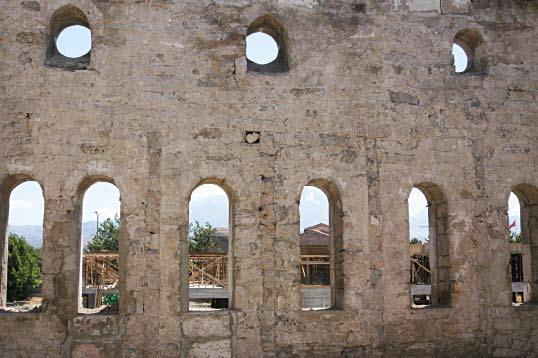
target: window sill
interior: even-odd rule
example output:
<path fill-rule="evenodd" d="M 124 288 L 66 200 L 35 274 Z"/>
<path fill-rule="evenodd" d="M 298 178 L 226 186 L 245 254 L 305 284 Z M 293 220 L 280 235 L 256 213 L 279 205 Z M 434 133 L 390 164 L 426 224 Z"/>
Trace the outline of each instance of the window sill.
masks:
<path fill-rule="evenodd" d="M 529 302 L 531 303 L 516 304 L 512 304 L 512 306 L 515 312 L 526 311 L 538 311 L 538 302 Z"/>
<path fill-rule="evenodd" d="M 410 307 L 413 311 L 421 311 L 440 310 L 445 310 L 453 308 L 450 305 L 446 304 L 439 304 L 421 305 L 417 305 L 411 304 Z"/>
<path fill-rule="evenodd" d="M 211 310 L 191 311 L 186 311 L 182 314 L 188 316 L 209 316 L 207 315 L 216 316 L 226 316 L 236 311 L 233 309 L 221 309 L 219 310 Z"/>
<path fill-rule="evenodd" d="M 37 317 L 44 312 L 36 311 L 9 311 L 1 309 L 0 310 L 0 317 L 33 317 L 31 318 Z"/>

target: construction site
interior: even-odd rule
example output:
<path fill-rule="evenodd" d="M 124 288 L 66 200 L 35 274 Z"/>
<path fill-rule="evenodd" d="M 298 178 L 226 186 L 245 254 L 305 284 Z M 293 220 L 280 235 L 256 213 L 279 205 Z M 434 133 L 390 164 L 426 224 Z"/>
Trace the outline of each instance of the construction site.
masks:
<path fill-rule="evenodd" d="M 119 1 L 99 0 L 2 0 L 0 8 L 0 357 L 169 357 L 188 358 L 209 357 L 538 357 L 538 2 L 534 0 L 159 0 Z M 28 293 L 14 295 L 10 244 L 20 239 L 11 232 L 10 214 L 25 207 L 9 199 L 18 186 L 34 181 L 43 200 L 42 247 L 27 250 L 34 256 L 35 278 Z M 85 195 L 95 183 L 112 184 L 118 192 L 117 245 L 113 250 L 88 249 Z M 200 186 L 217 186 L 225 200 L 224 220 L 193 233 L 193 198 Z M 303 203 L 317 201 L 302 195 L 307 187 L 318 189 L 327 200 L 326 219 L 304 223 Z M 75 39 L 77 54 L 66 53 L 60 42 L 72 26 L 86 34 L 87 44 Z M 409 198 L 415 189 L 425 198 L 419 209 L 425 220 L 416 220 Z M 215 205 L 210 203 L 198 211 L 212 213 Z M 509 207 L 512 196 L 519 204 L 517 210 Z"/>

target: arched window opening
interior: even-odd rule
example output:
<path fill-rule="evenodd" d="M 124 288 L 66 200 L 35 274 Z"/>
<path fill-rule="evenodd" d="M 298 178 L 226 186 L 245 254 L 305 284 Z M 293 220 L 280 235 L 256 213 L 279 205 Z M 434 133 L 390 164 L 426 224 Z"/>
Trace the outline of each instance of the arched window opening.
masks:
<path fill-rule="evenodd" d="M 299 244 L 300 252 L 300 267 L 302 310 L 318 310 L 343 307 L 343 296 L 344 290 L 343 269 L 342 214 L 340 197 L 337 188 L 331 183 L 325 180 L 319 179 L 311 182 L 303 188 L 299 202 L 300 222 Z"/>
<path fill-rule="evenodd" d="M 213 184 L 202 184 L 192 192 L 189 203 L 189 256 L 188 260 L 189 274 L 189 311 L 213 311 L 231 308 L 232 266 L 231 258 L 232 242 L 232 235 L 230 215 L 230 202 L 227 194 L 220 186 Z"/>
<path fill-rule="evenodd" d="M 410 266 L 410 293 L 411 305 L 417 308 L 435 304 L 450 305 L 450 284 L 449 269 L 450 265 L 448 236 L 447 231 L 447 203 L 439 188 L 433 184 L 426 183 L 415 186 L 411 191 L 408 200 L 409 244 Z"/>
<path fill-rule="evenodd" d="M 473 30 L 462 30 L 457 33 L 454 39 L 452 47 L 453 63 L 455 72 L 459 74 L 466 72 L 482 72 L 485 68 L 485 61 L 479 54 L 479 47 L 484 43 L 479 33 Z"/>
<path fill-rule="evenodd" d="M 537 283 L 538 271 L 538 238 L 536 237 L 538 232 L 538 189 L 530 185 L 524 184 L 515 187 L 510 194 L 508 202 L 508 221 L 509 237 L 511 248 L 511 263 L 510 261 L 512 288 L 512 301 L 514 305 L 518 305 L 526 303 L 534 303 L 538 301 Z"/>
<path fill-rule="evenodd" d="M 70 70 L 78 70 L 87 68 L 90 62 L 90 55 L 92 43 L 92 37 L 89 22 L 85 14 L 79 9 L 71 5 L 66 5 L 55 11 L 51 19 L 49 34 L 49 40 L 47 52 L 47 65 L 55 67 L 59 67 Z"/>
<path fill-rule="evenodd" d="M 409 219 L 409 228 L 411 267 L 410 275 L 412 304 L 417 305 L 427 305 L 431 304 L 431 272 L 429 260 L 430 243 L 429 236 L 428 202 L 424 194 L 418 188 L 412 188 L 408 201 Z"/>
<path fill-rule="evenodd" d="M 520 203 L 518 197 L 512 191 L 509 196 L 508 205 L 508 220 L 509 238 L 511 249 L 510 269 L 511 275 L 512 297 L 512 304 L 517 305 L 522 304 L 526 299 L 529 300 L 529 287 L 524 283 L 523 262 L 523 257 L 521 243 L 521 232 L 520 209 Z"/>
<path fill-rule="evenodd" d="M 302 306 L 303 310 L 314 309 L 326 309 L 331 307 L 331 252 L 329 222 L 329 201 L 325 193 L 316 187 L 312 186 L 305 186 L 302 192 L 300 202 L 300 238 L 301 272 Z"/>
<path fill-rule="evenodd" d="M 252 72 L 269 73 L 276 73 L 288 71 L 287 55 L 284 29 L 276 19 L 269 15 L 264 15 L 250 24 L 247 30 L 246 45 L 247 70 Z"/>
<path fill-rule="evenodd" d="M 116 186 L 108 182 L 95 182 L 84 193 L 82 209 L 81 248 L 79 298 L 79 313 L 91 314 L 96 313 L 117 314 L 119 310 L 120 294 L 120 261 L 119 248 L 122 243 L 120 236 L 120 192 Z"/>
<path fill-rule="evenodd" d="M 42 303 L 42 258 L 43 236 L 44 201 L 41 186 L 35 181 L 26 181 L 14 187 L 9 196 L 9 209 L 6 241 L 4 245 L 6 250 L 0 251 L 5 253 L 2 262 L 3 266 L 2 273 L 2 297 L 1 301 L 6 303 L 2 310 L 14 312 L 29 312 L 38 310 Z"/>

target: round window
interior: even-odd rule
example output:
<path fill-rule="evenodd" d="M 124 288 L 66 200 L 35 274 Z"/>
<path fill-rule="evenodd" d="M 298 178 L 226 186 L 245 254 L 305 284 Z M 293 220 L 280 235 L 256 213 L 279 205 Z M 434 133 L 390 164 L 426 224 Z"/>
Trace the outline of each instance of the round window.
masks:
<path fill-rule="evenodd" d="M 254 32 L 246 37 L 246 55 L 249 60 L 257 64 L 262 65 L 268 64 L 272 62 L 277 58 L 279 50 L 279 46 L 273 37 L 263 32 Z"/>
<path fill-rule="evenodd" d="M 60 54 L 69 58 L 78 58 L 87 54 L 91 49 L 92 42 L 90 29 L 84 26 L 78 25 L 70 26 L 62 30 L 56 40 L 56 46 Z"/>

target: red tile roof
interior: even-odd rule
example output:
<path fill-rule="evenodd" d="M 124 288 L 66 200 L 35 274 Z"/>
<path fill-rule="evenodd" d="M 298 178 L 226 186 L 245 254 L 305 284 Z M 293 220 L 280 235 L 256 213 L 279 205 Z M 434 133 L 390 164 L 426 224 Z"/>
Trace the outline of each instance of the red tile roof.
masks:
<path fill-rule="evenodd" d="M 329 226 L 325 224 L 321 223 L 319 224 L 305 228 L 304 232 L 300 236 L 300 246 L 317 245 L 329 245 Z"/>

